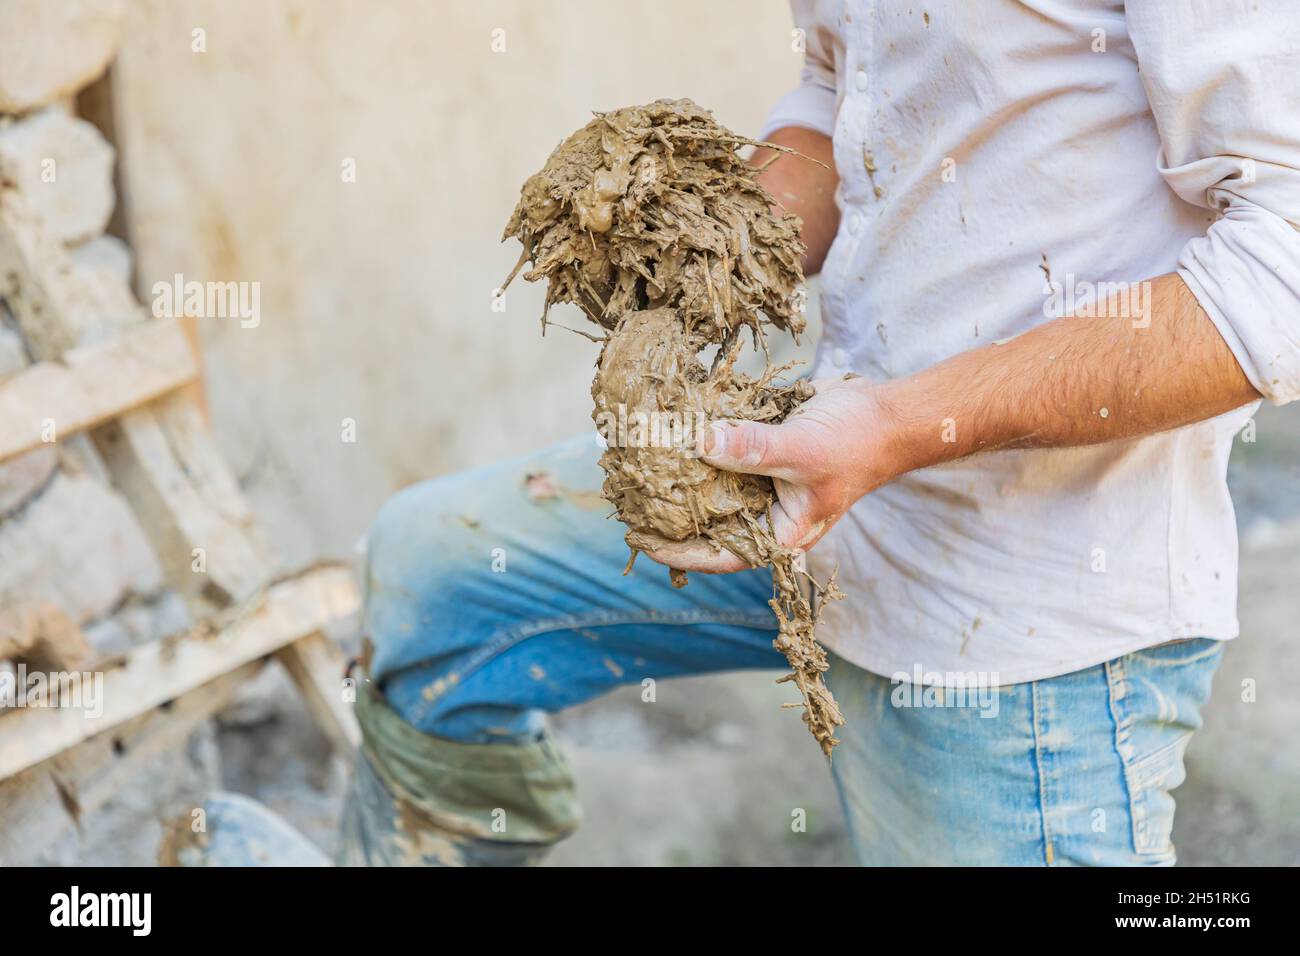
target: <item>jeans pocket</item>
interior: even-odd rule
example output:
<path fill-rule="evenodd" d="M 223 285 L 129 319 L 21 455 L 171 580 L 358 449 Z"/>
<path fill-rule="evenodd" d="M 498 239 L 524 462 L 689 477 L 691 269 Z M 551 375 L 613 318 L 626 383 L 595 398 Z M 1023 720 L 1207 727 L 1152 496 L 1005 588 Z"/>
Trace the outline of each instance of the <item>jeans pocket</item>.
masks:
<path fill-rule="evenodd" d="M 1184 752 L 1192 734 L 1188 733 L 1159 750 L 1124 767 L 1128 792 L 1135 850 L 1140 855 L 1172 855 L 1174 851 L 1172 838 L 1175 804 L 1171 791 L 1185 780 Z"/>

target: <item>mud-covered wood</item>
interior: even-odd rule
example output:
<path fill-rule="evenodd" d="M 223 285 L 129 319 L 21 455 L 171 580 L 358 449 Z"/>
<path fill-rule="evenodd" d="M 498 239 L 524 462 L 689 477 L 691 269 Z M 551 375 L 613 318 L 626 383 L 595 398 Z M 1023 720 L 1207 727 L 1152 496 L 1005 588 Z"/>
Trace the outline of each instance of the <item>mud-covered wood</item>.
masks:
<path fill-rule="evenodd" d="M 314 633 L 286 647 L 276 655 L 298 687 L 311 714 L 333 745 L 341 751 L 346 752 L 360 745 L 361 735 L 352 707 L 352 703 L 344 698 L 344 673 L 346 662 L 338 647 L 322 633 Z"/>
<path fill-rule="evenodd" d="M 182 745 L 199 724 L 225 707 L 241 685 L 255 677 L 265 663 L 259 659 L 238 667 L 160 707 L 156 707 L 72 747 L 42 763 L 0 781 L 0 866 L 31 859 L 33 844 L 46 846 L 113 797 L 122 788 L 139 785 L 152 757 L 171 748 Z"/>
<path fill-rule="evenodd" d="M 94 443 L 118 487 L 128 500 L 153 544 L 169 584 L 178 589 L 199 617 L 243 600 L 256 591 L 272 574 L 276 564 L 234 479 L 217 452 L 199 412 L 185 397 L 175 395 L 123 416 L 93 432 Z"/>
<path fill-rule="evenodd" d="M 50 439 L 59 440 L 71 436 L 146 403 L 193 380 L 197 368 L 188 340 L 175 319 L 143 323 L 118 339 L 106 344 L 69 350 L 59 361 L 42 361 L 0 382 L 0 463 L 38 447 Z"/>
<path fill-rule="evenodd" d="M 133 648 L 122 664 L 103 673 L 99 702 L 103 711 L 96 717 L 87 716 L 85 708 L 19 707 L 0 719 L 0 779 L 31 767 L 89 738 L 106 731 L 253 660 L 272 654 L 294 641 L 315 633 L 332 621 L 356 611 L 360 599 L 351 574 L 343 567 L 324 567 L 274 585 L 219 626 L 210 622 L 186 633 Z"/>

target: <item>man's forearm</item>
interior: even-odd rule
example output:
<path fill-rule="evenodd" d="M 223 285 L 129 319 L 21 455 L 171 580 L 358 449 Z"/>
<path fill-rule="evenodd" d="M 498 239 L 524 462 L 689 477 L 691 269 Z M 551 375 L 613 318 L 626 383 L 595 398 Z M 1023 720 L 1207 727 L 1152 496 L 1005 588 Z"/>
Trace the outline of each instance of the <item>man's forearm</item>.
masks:
<path fill-rule="evenodd" d="M 1067 315 L 1011 340 L 964 353 L 906 379 L 891 381 L 875 391 L 896 426 L 895 452 L 904 471 L 995 448 L 1076 446 L 1141 436 L 1213 417 L 1260 397 L 1223 340 L 1179 276 L 1171 273 L 1149 281 L 1149 294 L 1099 304 L 1100 318 Z M 827 169 L 796 156 L 778 156 L 759 179 L 783 207 L 804 219 L 805 271 L 818 272 L 838 228 L 839 214 L 833 198 L 837 184 L 831 140 L 817 132 L 789 127 L 772 133 L 772 141 L 827 164 Z M 763 165 L 779 155 L 760 149 L 751 161 Z"/>
<path fill-rule="evenodd" d="M 1224 341 L 1179 276 L 1171 274 L 1152 280 L 1135 313 L 1114 302 L 1098 311 L 1109 318 L 1074 316 L 1057 319 L 1005 342 L 964 353 L 908 377 L 881 382 L 860 378 L 818 380 L 815 394 L 781 424 L 741 421 L 716 422 L 705 437 L 705 462 L 727 470 L 775 478 L 779 501 L 771 516 L 778 539 L 786 547 L 811 548 L 862 496 L 911 471 L 991 449 L 1081 446 L 1141 436 L 1216 416 L 1260 397 Z M 650 554 L 656 560 L 686 570 L 729 572 L 748 566 L 742 559 L 702 542 L 687 542 Z"/>
<path fill-rule="evenodd" d="M 1177 273 L 1152 279 L 1140 315 L 1126 309 L 1127 302 L 1112 302 L 1097 312 L 1122 318 L 1062 317 L 1007 341 L 964 353 L 905 379 L 895 380 L 875 388 L 885 416 L 895 424 L 893 445 L 894 471 L 901 473 L 989 449 L 1078 446 L 1146 435 L 1216 416 L 1260 397 L 1208 317 Z"/>

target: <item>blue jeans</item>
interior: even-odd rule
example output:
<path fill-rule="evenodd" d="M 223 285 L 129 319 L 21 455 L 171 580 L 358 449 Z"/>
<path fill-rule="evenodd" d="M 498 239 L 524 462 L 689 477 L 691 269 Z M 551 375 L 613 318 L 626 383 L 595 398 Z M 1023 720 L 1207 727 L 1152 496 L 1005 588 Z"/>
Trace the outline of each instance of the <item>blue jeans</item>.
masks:
<path fill-rule="evenodd" d="M 717 671 L 785 668 L 774 648 L 770 573 L 765 569 L 720 576 L 693 575 L 686 589 L 671 588 L 666 570 L 643 557 L 626 577 L 622 525 L 606 518 L 595 441 L 584 437 L 524 458 L 419 484 L 400 493 L 384 507 L 368 539 L 366 631 L 373 644 L 372 682 L 359 712 L 367 740 L 345 826 L 352 863 L 516 862 L 530 860 L 577 825 L 577 810 L 563 758 L 544 732 L 544 714 L 586 701 L 619 685 Z M 863 864 L 1135 865 L 1173 863 L 1171 790 L 1184 780 L 1183 755 L 1223 649 L 1217 641 L 1192 640 L 1166 644 L 1072 674 L 971 695 L 914 692 L 910 685 L 867 672 L 833 654 L 828 682 L 847 718 L 831 765 L 857 856 Z"/>

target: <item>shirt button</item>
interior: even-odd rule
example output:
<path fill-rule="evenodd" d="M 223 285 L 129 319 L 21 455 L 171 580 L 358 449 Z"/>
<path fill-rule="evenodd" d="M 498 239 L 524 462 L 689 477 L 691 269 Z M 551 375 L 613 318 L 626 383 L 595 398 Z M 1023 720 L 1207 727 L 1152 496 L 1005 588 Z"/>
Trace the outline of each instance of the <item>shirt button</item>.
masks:
<path fill-rule="evenodd" d="M 868 88 L 869 82 L 868 76 L 865 71 L 861 70 L 856 72 L 855 83 L 856 87 L 859 92 L 866 92 Z"/>
<path fill-rule="evenodd" d="M 861 226 L 861 215 L 855 212 L 849 215 L 847 222 L 847 229 L 850 234 L 856 234 Z"/>
<path fill-rule="evenodd" d="M 832 363 L 838 368 L 846 368 L 848 364 L 848 353 L 842 348 L 837 347 L 833 350 L 831 355 Z"/>

